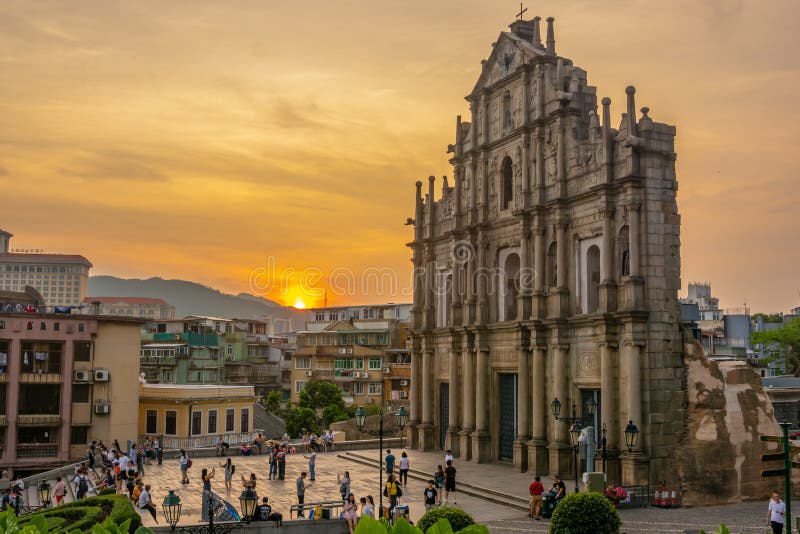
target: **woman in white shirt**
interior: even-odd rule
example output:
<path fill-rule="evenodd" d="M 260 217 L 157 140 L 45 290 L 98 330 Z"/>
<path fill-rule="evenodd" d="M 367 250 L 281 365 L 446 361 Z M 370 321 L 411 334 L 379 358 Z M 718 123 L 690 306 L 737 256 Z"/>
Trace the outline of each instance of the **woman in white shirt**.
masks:
<path fill-rule="evenodd" d="M 402 486 L 407 486 L 407 480 L 409 468 L 409 459 L 405 450 L 401 455 L 399 462 L 399 481 L 398 483 L 404 485 Z"/>

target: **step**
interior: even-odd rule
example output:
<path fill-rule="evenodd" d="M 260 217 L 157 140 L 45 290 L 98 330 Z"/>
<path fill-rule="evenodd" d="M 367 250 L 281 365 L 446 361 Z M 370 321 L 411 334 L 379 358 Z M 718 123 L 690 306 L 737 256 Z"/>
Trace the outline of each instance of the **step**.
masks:
<path fill-rule="evenodd" d="M 484 500 L 490 502 L 526 511 L 530 511 L 529 500 L 517 496 L 483 487 L 458 479 L 457 484 L 457 492 L 466 495 Z M 350 452 L 342 454 L 337 454 L 338 458 L 373 467 L 378 467 L 378 462 L 374 459 Z M 418 480 L 425 482 L 431 479 L 431 474 L 414 469 L 409 469 L 409 477 Z"/>

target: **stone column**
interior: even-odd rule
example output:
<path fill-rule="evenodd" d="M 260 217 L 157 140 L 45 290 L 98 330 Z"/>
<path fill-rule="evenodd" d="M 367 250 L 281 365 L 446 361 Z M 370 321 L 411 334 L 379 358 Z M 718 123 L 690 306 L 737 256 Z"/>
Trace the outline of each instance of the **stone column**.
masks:
<path fill-rule="evenodd" d="M 451 347 L 448 357 L 449 358 L 448 367 L 449 378 L 448 395 L 448 416 L 449 422 L 446 437 L 446 449 L 450 449 L 455 456 L 459 456 L 460 450 L 459 429 L 459 411 L 458 409 L 460 405 L 458 396 L 459 392 L 458 367 L 458 347 Z"/>
<path fill-rule="evenodd" d="M 556 271 L 557 273 L 556 288 L 551 291 L 550 299 L 549 316 L 555 318 L 561 318 L 566 317 L 569 313 L 570 308 L 569 301 L 569 291 L 568 287 L 569 273 L 568 249 L 569 249 L 567 230 L 568 224 L 566 219 L 562 217 L 558 219 L 556 223 L 557 231 L 557 262 Z"/>
<path fill-rule="evenodd" d="M 519 294 L 517 300 L 517 320 L 523 321 L 528 320 L 531 315 L 531 293 L 532 271 L 530 263 L 530 230 L 526 215 L 526 220 L 524 220 L 521 234 L 520 249 L 520 269 L 518 278 L 519 282 Z"/>
<path fill-rule="evenodd" d="M 488 323 L 489 315 L 489 305 L 487 291 L 488 276 L 487 255 L 487 244 L 485 236 L 481 236 L 478 245 L 478 269 L 477 278 L 478 300 L 476 310 L 476 323 L 484 325 Z"/>
<path fill-rule="evenodd" d="M 464 264 L 455 257 L 453 262 L 451 295 L 452 297 L 450 310 L 448 310 L 448 324 L 451 326 L 462 326 L 462 291 L 464 272 Z M 453 244 L 453 251 L 459 246 L 457 242 Z"/>
<path fill-rule="evenodd" d="M 472 456 L 471 436 L 475 429 L 475 360 L 472 349 L 469 345 L 468 340 L 464 339 L 462 346 L 463 369 L 462 394 L 463 417 L 462 428 L 460 435 L 460 449 L 461 457 L 466 460 L 470 460 Z"/>
<path fill-rule="evenodd" d="M 526 133 L 523 138 L 522 165 L 521 164 L 522 174 L 522 185 L 521 189 L 522 193 L 522 198 L 519 206 L 523 209 L 528 208 L 530 204 L 529 200 L 530 194 L 529 195 L 530 171 L 529 167 L 530 155 L 530 135 Z M 526 111 L 525 115 L 527 120 L 530 114 Z M 528 97 L 526 97 L 524 101 L 528 102 Z"/>
<path fill-rule="evenodd" d="M 8 360 L 7 390 L 6 405 L 6 421 L 7 425 L 6 434 L 6 446 L 4 447 L 3 462 L 7 464 L 13 464 L 17 459 L 17 453 L 16 448 L 8 445 L 17 443 L 17 419 L 19 408 L 19 381 L 21 369 L 21 362 L 22 356 L 21 347 L 21 343 L 19 339 L 10 341 Z"/>
<path fill-rule="evenodd" d="M 633 204 L 629 206 L 629 225 L 630 277 L 637 278 L 641 276 L 640 265 L 640 204 Z"/>
<path fill-rule="evenodd" d="M 601 425 L 606 424 L 607 434 L 607 451 L 612 452 L 613 457 L 619 449 L 619 427 L 618 416 L 620 409 L 616 384 L 615 371 L 618 365 L 617 348 L 616 343 L 604 342 L 600 344 L 601 405 Z M 606 461 L 608 480 L 619 480 L 619 459 L 613 458 Z M 598 428 L 597 440 L 599 447 L 601 436 Z"/>
<path fill-rule="evenodd" d="M 421 398 L 421 355 L 418 349 L 414 348 L 412 351 L 411 360 L 410 393 L 410 407 L 408 431 L 409 448 L 414 449 L 419 448 L 419 435 L 418 430 L 421 420 L 420 404 Z"/>
<path fill-rule="evenodd" d="M 491 460 L 489 452 L 490 439 L 487 422 L 488 402 L 489 349 L 484 341 L 478 343 L 476 368 L 475 431 L 473 434 L 473 444 L 472 459 L 479 463 L 484 463 Z"/>
<path fill-rule="evenodd" d="M 555 396 L 561 403 L 561 417 L 571 415 L 571 408 L 568 382 L 569 372 L 569 364 L 568 357 L 569 345 L 551 345 L 553 353 L 553 385 Z M 572 473 L 572 449 L 569 436 L 569 425 L 559 421 L 553 420 L 553 438 L 550 443 L 550 470 L 554 473 Z"/>
<path fill-rule="evenodd" d="M 422 354 L 422 422 L 420 426 L 419 437 L 419 448 L 424 451 L 433 450 L 435 446 L 434 437 L 433 412 L 433 350 L 429 347 L 424 347 Z"/>
<path fill-rule="evenodd" d="M 473 324 L 475 317 L 475 310 L 476 298 L 474 282 L 475 270 L 475 249 L 471 242 L 469 244 L 465 243 L 464 246 L 469 248 L 467 256 L 464 263 L 465 275 L 465 291 L 466 297 L 464 301 L 462 319 L 462 324 L 466 326 Z"/>
<path fill-rule="evenodd" d="M 622 434 L 627 422 L 632 421 L 640 430 L 638 442 L 631 453 L 625 453 L 622 462 L 622 478 L 624 484 L 644 484 L 648 479 L 648 460 L 645 454 L 646 425 L 642 413 L 641 361 L 641 342 L 629 339 L 624 341 L 625 361 L 627 369 L 628 407 L 628 421 L 621 420 L 618 425 Z"/>
<path fill-rule="evenodd" d="M 517 386 L 517 435 L 514 445 L 514 465 L 518 466 L 521 472 L 527 471 L 528 467 L 528 454 L 527 445 L 531 437 L 530 430 L 531 423 L 530 414 L 530 394 L 529 383 L 531 380 L 530 363 L 529 365 L 530 355 L 529 346 L 520 347 L 518 359 Z"/>
<path fill-rule="evenodd" d="M 547 401 L 546 380 L 546 345 L 532 345 L 533 357 L 532 381 L 533 385 L 532 421 L 533 425 L 532 439 L 529 443 L 528 451 L 529 457 L 528 466 L 535 474 L 544 475 L 549 473 L 549 462 L 547 448 L 547 441 L 546 424 L 549 417 L 549 405 Z"/>
<path fill-rule="evenodd" d="M 614 225 L 614 209 L 609 207 L 602 210 L 603 218 L 603 249 L 602 251 L 599 296 L 599 311 L 603 313 L 613 313 L 616 309 L 616 287 L 614 273 L 615 244 Z"/>
<path fill-rule="evenodd" d="M 531 320 L 543 319 L 547 316 L 546 299 L 543 293 L 543 288 L 545 284 L 546 269 L 545 266 L 546 259 L 545 240 L 545 227 L 538 224 L 534 230 L 534 290 L 532 298 L 531 311 Z"/>

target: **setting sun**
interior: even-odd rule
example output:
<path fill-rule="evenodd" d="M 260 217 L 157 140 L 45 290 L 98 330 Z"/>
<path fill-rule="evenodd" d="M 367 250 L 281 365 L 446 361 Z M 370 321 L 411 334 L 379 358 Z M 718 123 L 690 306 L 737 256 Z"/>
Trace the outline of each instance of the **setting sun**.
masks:
<path fill-rule="evenodd" d="M 293 307 L 297 309 L 304 309 L 306 308 L 306 304 L 304 302 L 301 297 L 297 297 L 297 298 L 294 303 Z"/>

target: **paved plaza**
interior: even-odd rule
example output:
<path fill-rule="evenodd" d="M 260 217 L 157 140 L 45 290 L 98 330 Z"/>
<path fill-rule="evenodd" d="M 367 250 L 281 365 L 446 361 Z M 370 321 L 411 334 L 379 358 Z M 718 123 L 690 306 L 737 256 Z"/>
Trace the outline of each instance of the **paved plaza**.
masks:
<path fill-rule="evenodd" d="M 287 456 L 286 480 L 268 481 L 267 456 L 232 457 L 236 470 L 232 494 L 227 496 L 224 489 L 223 458 L 194 458 L 187 485 L 181 485 L 178 460 L 165 460 L 162 466 L 146 466 L 145 482 L 152 485 L 154 502 L 159 505 L 159 521 L 163 523 L 160 504 L 169 489 L 175 490 L 183 504 L 181 525 L 200 523 L 202 487 L 200 469 L 216 467 L 216 475 L 212 482 L 213 489 L 239 509 L 238 497 L 242 490 L 241 476 L 255 472 L 259 483 L 256 489 L 259 497 L 268 496 L 274 509 L 288 518 L 290 506 L 297 503 L 295 481 L 301 471 L 308 470 L 308 461 L 300 454 Z M 508 494 L 514 502 L 508 506 L 477 497 L 459 493 L 457 503 L 479 522 L 489 525 L 492 533 L 547 532 L 549 521 L 532 521 L 518 504 L 527 498 L 529 476 L 503 464 L 477 464 L 457 461 L 458 481 L 471 486 Z M 698 532 L 701 528 L 712 531 L 723 521 L 736 533 L 753 534 L 763 532 L 766 502 L 711 507 L 669 510 L 650 508 L 621 510 L 624 532 L 630 534 L 663 532 Z M 371 494 L 377 503 L 381 490 L 378 480 L 377 450 L 319 453 L 317 457 L 316 480 L 306 492 L 306 502 L 338 500 L 339 496 L 337 472 L 350 471 L 351 489 L 357 498 Z M 438 463 L 443 463 L 443 454 L 408 451 L 412 472 L 400 503 L 409 505 L 411 518 L 415 522 L 424 512 L 421 495 L 425 485 L 422 479 L 425 473 L 432 473 Z M 148 514 L 142 514 L 145 526 L 156 525 Z M 566 480 L 568 491 L 573 491 L 574 482 Z M 374 458 L 373 467 L 362 462 Z M 543 481 L 546 487 L 552 482 L 547 478 Z M 800 502 L 793 508 L 800 511 Z"/>

